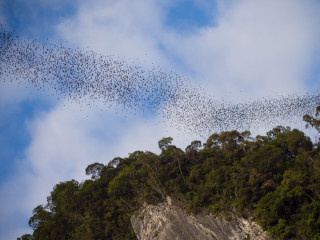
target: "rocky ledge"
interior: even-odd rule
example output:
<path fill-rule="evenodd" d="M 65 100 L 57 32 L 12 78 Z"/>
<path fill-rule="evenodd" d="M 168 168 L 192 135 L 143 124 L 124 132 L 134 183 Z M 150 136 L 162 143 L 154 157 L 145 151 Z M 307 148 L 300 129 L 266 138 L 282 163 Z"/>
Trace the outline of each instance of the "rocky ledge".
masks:
<path fill-rule="evenodd" d="M 137 215 L 133 215 L 131 218 L 131 223 L 136 235 L 139 240 L 153 240 L 157 239 L 162 240 L 240 240 L 250 239 L 259 240 L 271 240 L 267 236 L 266 232 L 256 223 L 242 218 L 233 217 L 230 221 L 226 217 L 209 215 L 189 215 L 168 197 L 167 196 L 167 201 L 154 206 L 145 204 L 142 206 Z"/>

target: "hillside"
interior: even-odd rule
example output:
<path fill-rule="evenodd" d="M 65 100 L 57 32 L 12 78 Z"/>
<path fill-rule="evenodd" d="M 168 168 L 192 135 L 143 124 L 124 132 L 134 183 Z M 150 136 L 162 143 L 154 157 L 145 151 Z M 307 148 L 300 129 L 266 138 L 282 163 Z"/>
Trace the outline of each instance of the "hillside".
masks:
<path fill-rule="evenodd" d="M 139 210 L 144 203 L 155 206 L 166 201 L 167 195 L 181 204 L 181 208 L 191 214 L 207 213 L 213 215 L 235 216 L 256 221 L 272 238 L 289 239 L 320 239 L 320 142 L 313 143 L 302 131 L 280 126 L 271 130 L 264 136 L 251 137 L 249 132 L 230 131 L 212 134 L 203 146 L 200 141 L 193 141 L 184 151 L 173 145 L 170 137 L 159 140 L 160 154 L 138 151 L 132 153 L 126 158 L 116 158 L 107 164 L 93 163 L 86 168 L 86 173 L 92 178 L 81 183 L 73 180 L 56 184 L 45 206 L 40 205 L 35 208 L 29 222 L 34 231 L 32 236 L 27 234 L 21 237 L 22 240 L 31 239 L 137 239 L 130 220 L 133 216 L 139 216 Z M 319 130 L 320 123 L 316 117 L 305 115 L 304 120 L 309 125 Z M 320 112 L 319 106 L 316 113 Z"/>

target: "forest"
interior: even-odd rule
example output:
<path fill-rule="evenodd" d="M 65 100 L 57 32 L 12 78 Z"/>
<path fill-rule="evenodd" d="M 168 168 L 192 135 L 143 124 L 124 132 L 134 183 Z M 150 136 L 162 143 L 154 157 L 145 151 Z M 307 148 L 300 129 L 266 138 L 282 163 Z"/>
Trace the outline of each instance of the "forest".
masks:
<path fill-rule="evenodd" d="M 320 239 L 320 141 L 313 142 L 304 132 L 289 127 L 277 126 L 263 136 L 252 137 L 249 131 L 241 132 L 234 130 L 212 134 L 203 145 L 200 141 L 194 141 L 184 150 L 172 145 L 172 137 L 165 137 L 158 142 L 161 151 L 159 155 L 149 152 L 135 151 L 125 158 L 115 158 L 106 164 L 94 163 L 88 166 L 85 170 L 90 179 L 80 182 L 74 180 L 58 183 L 53 189 L 45 204 L 35 207 L 29 222 L 34 234 L 25 234 L 17 240 L 58 239 L 62 240 L 101 239 L 136 239 L 135 235 L 130 223 L 130 217 L 137 212 L 144 202 L 154 204 L 164 201 L 165 197 L 169 196 L 182 204 L 189 213 L 205 212 L 215 214 L 231 214 L 247 218 L 251 217 L 265 229 L 272 238 L 283 239 Z M 306 125 L 315 128 L 320 134 L 320 105 L 313 114 L 303 116 Z"/>

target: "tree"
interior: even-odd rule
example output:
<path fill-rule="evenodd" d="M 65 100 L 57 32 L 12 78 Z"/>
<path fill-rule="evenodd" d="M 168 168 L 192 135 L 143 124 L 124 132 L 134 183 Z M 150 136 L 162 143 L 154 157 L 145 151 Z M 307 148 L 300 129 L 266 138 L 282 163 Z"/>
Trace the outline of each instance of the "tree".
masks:
<path fill-rule="evenodd" d="M 166 137 L 162 138 L 162 139 L 158 141 L 158 145 L 160 149 L 160 150 L 164 151 L 168 149 L 168 148 L 171 144 L 173 140 L 173 138 L 171 137 Z"/>
<path fill-rule="evenodd" d="M 185 151 L 186 153 L 192 151 L 199 151 L 199 150 L 201 146 L 201 141 L 192 141 L 191 144 L 186 147 Z"/>
<path fill-rule="evenodd" d="M 308 114 L 303 116 L 303 119 L 306 123 L 306 127 L 312 126 L 310 127 L 315 127 L 318 132 L 320 133 L 320 119 L 316 118 L 319 117 L 320 113 L 320 107 L 319 105 L 316 109 L 315 116 L 309 115 Z"/>
<path fill-rule="evenodd" d="M 100 177 L 101 176 L 101 172 L 104 166 L 103 164 L 99 163 L 96 162 L 96 163 L 91 164 L 87 167 L 85 171 L 86 171 L 86 175 L 91 175 L 91 179 L 96 179 Z"/>
<path fill-rule="evenodd" d="M 46 207 L 41 205 L 35 208 L 29 222 L 34 231 L 32 235 L 25 234 L 18 240 L 52 239 L 71 240 L 80 239 L 136 239 L 129 218 L 140 208 L 143 203 L 156 204 L 163 201 L 167 195 L 180 202 L 190 211 L 229 212 L 245 217 L 254 216 L 258 222 L 276 238 L 285 239 L 320 239 L 320 144 L 316 145 L 300 130 L 279 126 L 267 133 L 267 136 L 258 136 L 254 139 L 250 137 L 250 132 L 229 131 L 212 134 L 206 142 L 205 148 L 201 150 L 201 141 L 194 141 L 183 151 L 172 144 L 172 137 L 162 138 L 158 143 L 161 151 L 159 155 L 149 152 L 136 151 L 125 158 L 115 158 L 109 164 L 93 163 L 86 168 L 86 173 L 92 177 L 80 184 L 74 180 L 57 184 L 48 198 Z M 317 122 L 311 117 L 306 119 L 315 126 Z"/>
<path fill-rule="evenodd" d="M 35 240 L 33 236 L 29 234 L 25 234 L 23 235 L 19 238 L 16 239 L 18 240 Z"/>
<path fill-rule="evenodd" d="M 31 226 L 33 230 L 34 230 L 33 235 L 35 239 L 50 239 L 51 231 L 52 233 L 53 214 L 45 209 L 42 205 L 38 205 L 33 211 L 33 215 L 30 219 L 29 222 L 29 226 Z"/>

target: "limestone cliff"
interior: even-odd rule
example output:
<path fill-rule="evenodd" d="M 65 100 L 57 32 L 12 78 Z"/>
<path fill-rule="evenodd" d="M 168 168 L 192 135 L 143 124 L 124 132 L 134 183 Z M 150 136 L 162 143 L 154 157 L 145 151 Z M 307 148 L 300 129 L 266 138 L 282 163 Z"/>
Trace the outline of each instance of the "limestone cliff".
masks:
<path fill-rule="evenodd" d="M 234 218 L 229 221 L 224 217 L 215 217 L 211 215 L 189 215 L 176 204 L 172 202 L 171 198 L 167 197 L 167 202 L 161 203 L 155 206 L 144 204 L 137 215 L 131 216 L 131 223 L 138 239 L 141 240 L 157 239 L 162 240 L 229 240 L 243 240 L 247 239 L 256 240 L 265 240 L 269 239 L 264 231 L 255 223 L 242 218 Z"/>

